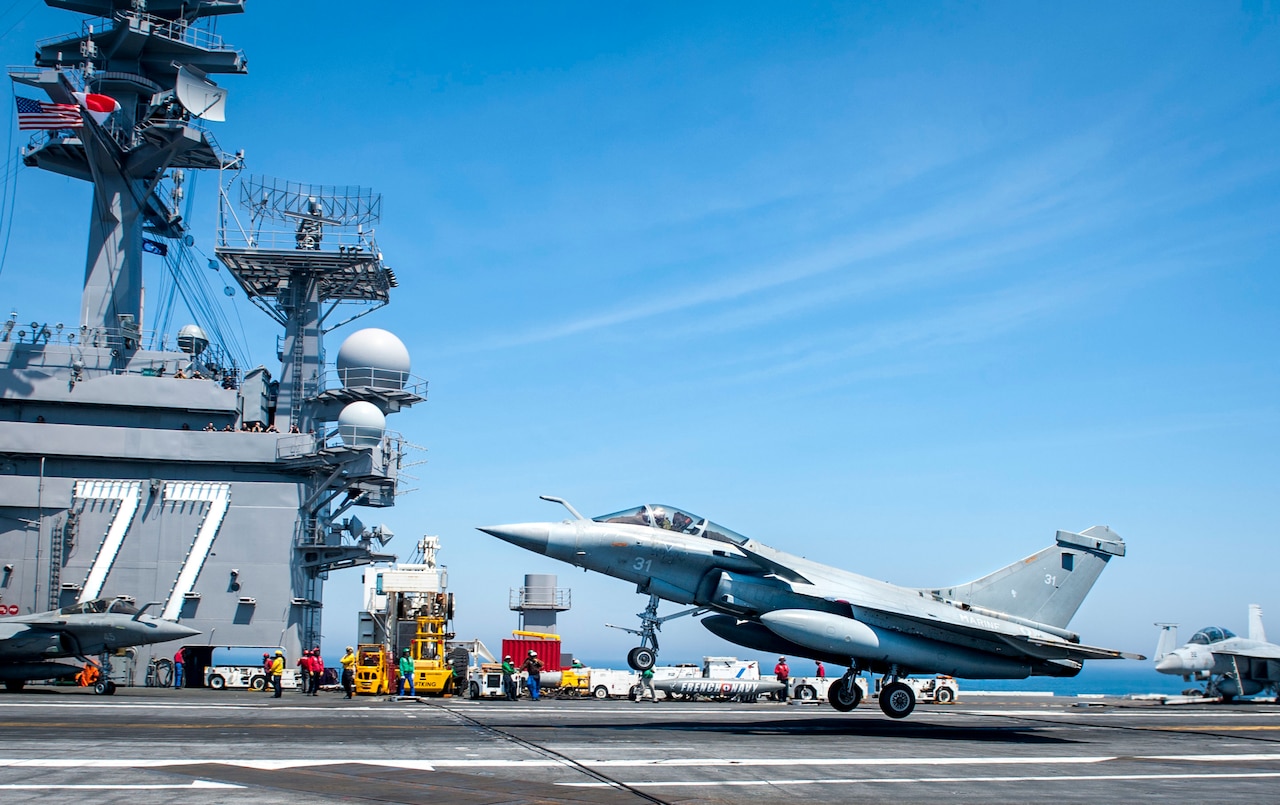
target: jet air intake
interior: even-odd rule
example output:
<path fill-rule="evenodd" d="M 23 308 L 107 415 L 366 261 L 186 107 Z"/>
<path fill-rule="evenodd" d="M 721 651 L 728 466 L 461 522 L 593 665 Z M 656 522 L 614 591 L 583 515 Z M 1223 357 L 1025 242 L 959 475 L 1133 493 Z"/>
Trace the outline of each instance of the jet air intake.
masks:
<path fill-rule="evenodd" d="M 920 673 L 942 673 L 962 678 L 1021 679 L 1032 674 L 1029 665 L 968 649 L 869 625 L 855 619 L 817 610 L 789 609 L 770 612 L 760 615 L 760 621 L 772 632 L 785 639 L 819 652 L 853 658 L 878 665 L 894 664 L 905 670 Z"/>

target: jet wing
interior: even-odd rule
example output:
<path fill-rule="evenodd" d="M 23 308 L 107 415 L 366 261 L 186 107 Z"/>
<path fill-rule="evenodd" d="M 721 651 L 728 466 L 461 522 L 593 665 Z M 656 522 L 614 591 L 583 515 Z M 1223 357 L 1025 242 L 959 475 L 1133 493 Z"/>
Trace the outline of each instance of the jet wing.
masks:
<path fill-rule="evenodd" d="M 1253 647 L 1246 649 L 1235 649 L 1223 648 L 1213 645 L 1207 646 L 1210 652 L 1217 655 L 1233 656 L 1248 659 L 1273 660 L 1280 660 L 1280 645 L 1270 645 Z"/>
<path fill-rule="evenodd" d="M 795 570 L 780 561 L 779 558 L 787 555 L 761 544 L 748 540 L 746 544 L 737 545 L 739 550 L 768 573 L 790 583 L 812 585 L 813 583 Z"/>
<path fill-rule="evenodd" d="M 875 621 L 887 628 L 901 628 L 904 622 L 916 625 L 904 631 L 914 631 L 924 636 L 946 641 L 960 638 L 960 644 L 984 643 L 989 646 L 1003 644 L 1025 656 L 1046 660 L 1129 659 L 1144 660 L 1143 656 L 1056 639 L 1046 639 L 1023 634 L 1024 628 L 1014 623 L 987 617 L 973 618 L 972 622 L 945 619 L 878 608 L 863 607 L 855 607 L 855 617 Z M 958 612 L 956 618 L 970 617 L 968 613 Z"/>
<path fill-rule="evenodd" d="M 1031 656 L 1048 660 L 1068 659 L 1073 660 L 1118 659 L 1145 660 L 1146 656 L 1062 641 L 1053 641 L 1027 637 L 1018 637 L 1007 635 L 1001 635 L 1002 639 L 1011 646 Z"/>

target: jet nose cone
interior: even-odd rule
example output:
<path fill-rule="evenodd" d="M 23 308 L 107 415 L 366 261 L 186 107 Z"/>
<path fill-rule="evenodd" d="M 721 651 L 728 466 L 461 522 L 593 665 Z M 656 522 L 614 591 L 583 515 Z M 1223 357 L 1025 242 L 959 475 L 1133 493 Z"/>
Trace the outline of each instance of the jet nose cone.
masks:
<path fill-rule="evenodd" d="M 479 528 L 483 532 L 530 551 L 545 554 L 548 546 L 550 523 L 524 523 L 520 524 L 499 525 Z"/>
<path fill-rule="evenodd" d="M 200 634 L 200 631 L 178 623 L 161 619 L 154 619 L 150 622 L 153 627 L 152 633 L 154 637 L 153 641 L 158 643 L 190 637 Z"/>
<path fill-rule="evenodd" d="M 1182 657 L 1174 653 L 1170 653 L 1158 660 L 1155 667 L 1158 672 L 1169 674 L 1178 674 L 1182 672 L 1184 663 Z"/>

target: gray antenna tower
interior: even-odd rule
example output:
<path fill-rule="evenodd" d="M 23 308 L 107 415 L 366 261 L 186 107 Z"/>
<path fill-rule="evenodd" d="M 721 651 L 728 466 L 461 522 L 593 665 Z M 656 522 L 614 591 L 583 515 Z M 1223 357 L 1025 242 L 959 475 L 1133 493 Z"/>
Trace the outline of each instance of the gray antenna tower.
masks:
<path fill-rule="evenodd" d="M 289 421 L 305 432 L 331 417 L 322 402 L 323 335 L 388 303 L 390 289 L 398 285 L 395 273 L 386 265 L 375 241 L 373 226 L 380 218 L 381 196 L 366 188 L 325 186 L 252 176 L 239 182 L 239 216 L 223 187 L 217 255 L 253 302 L 285 328 L 279 354 L 282 365 L 277 411 L 288 411 Z M 370 400 L 386 411 L 421 402 L 424 398 L 410 389 L 381 389 L 380 399 Z M 341 303 L 355 303 L 359 309 L 337 322 L 328 321 Z"/>

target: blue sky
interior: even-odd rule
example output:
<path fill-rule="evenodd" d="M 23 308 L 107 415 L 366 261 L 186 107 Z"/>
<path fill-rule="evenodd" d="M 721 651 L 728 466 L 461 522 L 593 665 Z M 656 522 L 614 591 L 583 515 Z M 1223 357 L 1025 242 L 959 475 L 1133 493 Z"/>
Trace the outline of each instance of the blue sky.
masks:
<path fill-rule="evenodd" d="M 392 305 L 361 321 L 401 335 L 432 399 L 389 423 L 427 450 L 397 508 L 360 515 L 391 527 L 403 555 L 419 533 L 439 534 L 459 605 L 458 634 L 496 644 L 515 623 L 506 595 L 528 572 L 558 572 L 575 605 L 561 620 L 568 651 L 619 662 L 631 639 L 602 623 L 631 623 L 644 600 L 621 581 L 590 576 L 485 537 L 474 526 L 561 517 L 539 494 L 560 494 L 591 515 L 652 500 L 685 507 L 779 548 L 901 584 L 930 585 L 969 580 L 1043 547 L 1057 530 L 1107 524 L 1127 539 L 1130 555 L 1109 567 L 1073 623 L 1086 642 L 1150 653 L 1157 620 L 1244 629 L 1247 603 L 1261 603 L 1280 634 L 1276 576 L 1280 514 L 1280 275 L 1280 7 L 1275 3 L 556 4 L 368 5 L 252 1 L 247 14 L 220 20 L 218 32 L 249 55 L 250 76 L 229 79 L 229 120 L 214 131 L 226 149 L 245 148 L 251 171 L 305 182 L 368 185 L 384 195 L 378 241 L 402 283 Z M 0 300 L 26 314 L 53 274 L 74 287 L 82 274 L 86 188 L 27 170 L 19 174 L 14 234 L 0 276 Z M 34 39 L 76 29 L 78 17 L 27 0 L 0 12 L 6 64 L 28 64 Z M 342 646 L 354 633 L 358 570 L 332 576 L 326 601 L 326 642 Z M 664 660 L 738 652 L 686 619 L 666 626 Z M 263 313 L 236 299 L 254 361 L 272 362 L 275 331 Z M 214 235 L 214 177 L 204 175 L 192 231 L 210 254 Z M 76 317 L 74 295 L 30 318 Z"/>

